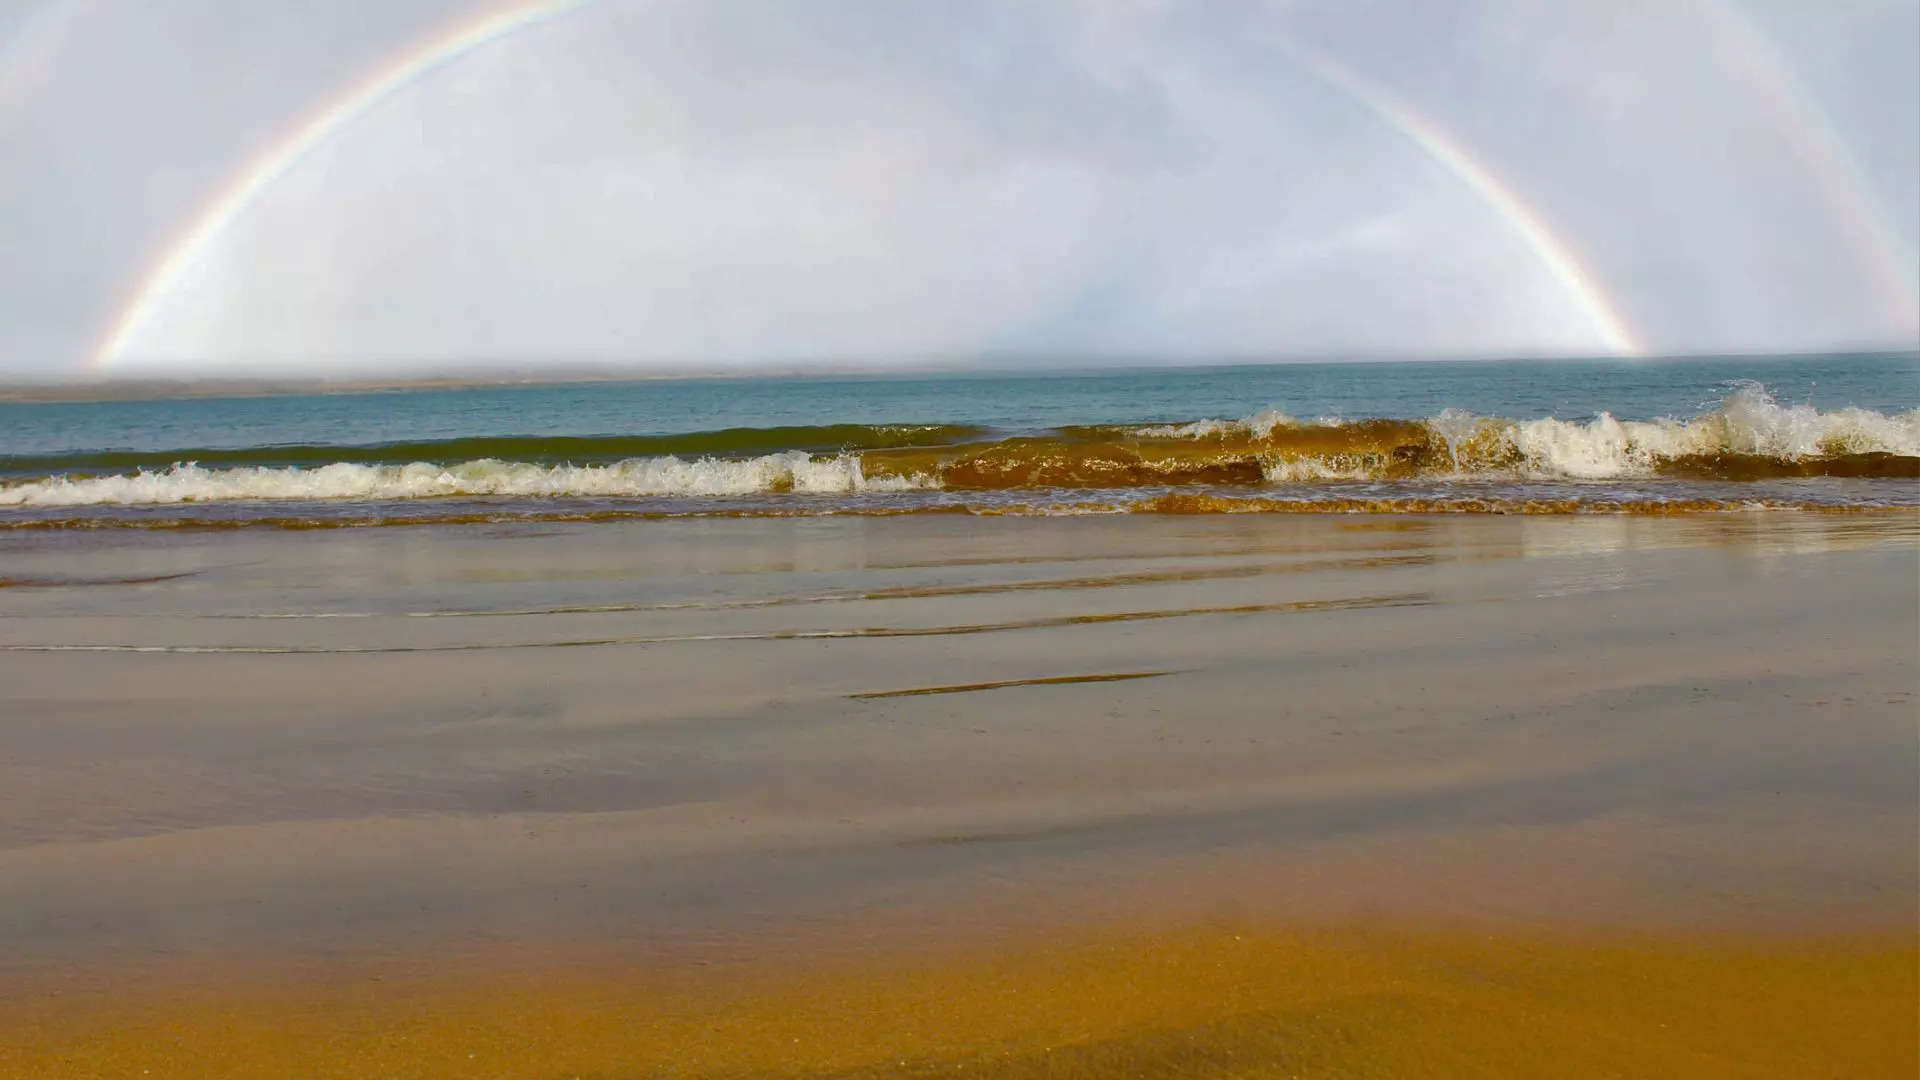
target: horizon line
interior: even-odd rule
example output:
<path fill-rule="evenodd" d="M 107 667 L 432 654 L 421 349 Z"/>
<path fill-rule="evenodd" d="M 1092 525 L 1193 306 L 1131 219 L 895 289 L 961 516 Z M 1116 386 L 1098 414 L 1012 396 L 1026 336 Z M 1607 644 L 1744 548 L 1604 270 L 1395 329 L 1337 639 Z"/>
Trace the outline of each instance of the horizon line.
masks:
<path fill-rule="evenodd" d="M 374 372 L 393 361 L 367 359 L 355 367 L 264 375 L 146 369 L 145 373 L 67 372 L 46 379 L 0 372 L 0 402 L 137 400 L 129 397 L 91 398 L 86 392 L 153 390 L 163 397 L 253 396 L 320 388 L 339 393 L 714 379 L 875 377 L 945 375 L 1101 375 L 1153 370 L 1183 370 L 1290 365 L 1480 363 L 1611 363 L 1624 365 L 1700 361 L 1768 361 L 1823 356 L 1835 358 L 1920 358 L 1920 342 L 1898 345 L 1862 344 L 1791 350 L 1698 350 L 1640 356 L 1593 353 L 1248 353 L 1186 358 L 1164 354 L 1012 354 L 966 357 L 925 357 L 904 365 L 897 360 L 842 360 L 830 367 L 814 361 L 749 361 L 669 365 L 631 360 L 584 360 L 516 366 L 514 361 L 468 362 L 463 366 L 421 367 L 411 373 L 381 377 Z"/>

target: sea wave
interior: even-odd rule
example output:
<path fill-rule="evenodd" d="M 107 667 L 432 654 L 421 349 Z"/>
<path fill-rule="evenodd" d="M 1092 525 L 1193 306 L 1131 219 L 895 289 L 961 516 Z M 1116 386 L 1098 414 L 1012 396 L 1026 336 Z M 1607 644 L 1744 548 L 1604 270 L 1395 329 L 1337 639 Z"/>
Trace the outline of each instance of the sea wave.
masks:
<path fill-rule="evenodd" d="M 19 476 L 164 470 L 180 462 L 211 466 L 319 467 L 335 463 L 407 465 L 418 463 L 447 465 L 486 460 L 547 464 L 611 464 L 644 457 L 748 457 L 798 450 L 818 454 L 900 447 L 947 445 L 984 437 L 990 431 L 974 425 L 912 424 L 835 424 L 736 428 L 657 435 L 508 435 L 354 444 L 289 444 L 243 447 L 205 447 L 158 450 L 102 449 L 66 454 L 0 456 L 0 475 Z"/>
<path fill-rule="evenodd" d="M 1212 419 L 1165 425 L 1072 429 L 1076 440 L 1047 462 L 1062 484 L 1128 462 L 1166 478 L 1206 471 L 1215 480 L 1238 464 L 1242 472 L 1256 464 L 1267 482 L 1505 476 L 1550 480 L 1604 480 L 1662 477 L 1733 480 L 1815 476 L 1920 476 L 1920 409 L 1889 415 L 1861 407 L 1824 411 L 1778 403 L 1760 383 L 1743 383 L 1708 413 L 1689 418 L 1620 420 L 1605 412 L 1584 420 L 1501 418 L 1452 409 L 1420 421 L 1379 419 L 1299 421 L 1271 409 L 1238 420 Z M 1100 464 L 1092 469 L 1077 467 L 1070 457 Z M 1112 447 L 1104 454 L 1095 449 L 1104 441 Z"/>
<path fill-rule="evenodd" d="M 1857 407 L 1829 411 L 1779 404 L 1759 384 L 1744 384 L 1705 414 L 1685 419 L 1620 420 L 1607 413 L 1577 420 L 1483 417 L 1452 409 L 1425 420 L 1371 419 L 1299 421 L 1272 409 L 1238 419 L 1141 426 L 1074 427 L 991 439 L 985 429 L 960 425 L 837 426 L 742 429 L 674 436 L 467 440 L 362 448 L 270 447 L 222 452 L 212 461 L 147 453 L 130 472 L 113 471 L 112 454 L 91 453 L 60 472 L 0 482 L 0 507 L 138 505 L 274 500 L 386 501 L 454 497 L 679 497 L 896 492 L 1262 487 L 1362 482 L 1427 484 L 1495 480 L 1559 483 L 1654 480 L 1749 481 L 1811 477 L 1920 478 L 1920 409 L 1891 415 Z M 523 458 L 488 456 L 458 461 L 404 460 L 425 446 L 438 455 L 482 449 L 527 452 Z M 682 450 L 598 460 L 614 453 L 669 446 Z"/>
<path fill-rule="evenodd" d="M 612 496 L 716 496 L 787 492 L 820 493 L 906 490 L 916 485 L 912 478 L 893 476 L 870 479 L 863 475 L 860 458 L 849 453 L 820 458 L 798 450 L 743 459 L 657 457 L 586 466 L 481 460 L 446 466 L 429 464 L 373 465 L 339 462 L 313 469 L 258 467 L 211 469 L 192 463 L 127 476 L 57 477 L 0 487 L 0 506 L 33 507 L 96 505 L 143 505 L 250 500 L 401 500 L 463 496 L 573 497 Z"/>

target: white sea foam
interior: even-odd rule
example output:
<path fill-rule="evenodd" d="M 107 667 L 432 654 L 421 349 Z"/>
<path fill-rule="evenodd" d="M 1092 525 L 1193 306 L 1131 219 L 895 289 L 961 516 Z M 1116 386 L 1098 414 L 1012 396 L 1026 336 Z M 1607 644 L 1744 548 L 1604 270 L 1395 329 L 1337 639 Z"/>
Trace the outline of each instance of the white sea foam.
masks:
<path fill-rule="evenodd" d="M 929 485 L 926 481 L 900 477 L 866 478 L 855 455 L 817 458 L 798 451 L 737 460 L 656 457 L 632 459 L 605 466 L 541 465 L 487 459 L 446 466 L 422 463 L 373 466 L 339 462 L 314 469 L 250 467 L 211 470 L 190 463 L 128 476 L 57 477 L 0 487 L 0 506 L 63 506 L 109 504 L 165 504 L 246 500 L 368 500 L 468 496 L 598 496 L 739 495 L 779 491 L 819 493 L 901 490 Z"/>
<path fill-rule="evenodd" d="M 1311 455 L 1270 460 L 1262 468 L 1268 483 L 1289 483 L 1325 481 L 1355 481 L 1372 479 L 1373 475 L 1367 463 L 1350 457 L 1330 458 Z"/>
<path fill-rule="evenodd" d="M 1157 425 L 1134 428 L 1132 434 L 1144 438 L 1185 438 L 1190 439 L 1217 438 L 1245 428 L 1239 421 L 1209 419 L 1174 425 Z"/>
<path fill-rule="evenodd" d="M 1256 457 L 1269 483 L 1458 477 L 1606 480 L 1658 475 L 1664 463 L 1682 458 L 1745 455 L 1788 461 L 1868 452 L 1920 458 L 1920 409 L 1891 415 L 1855 407 L 1829 411 L 1778 404 L 1758 383 L 1739 386 L 1714 411 L 1688 419 L 1622 421 L 1607 413 L 1580 422 L 1550 418 L 1520 421 L 1448 410 L 1425 421 L 1424 447 L 1418 429 L 1397 427 L 1376 441 L 1368 428 L 1355 429 L 1348 451 L 1324 429 L 1301 439 L 1284 429 L 1339 428 L 1337 418 L 1302 423 L 1274 409 L 1244 418 L 1132 429 L 1140 437 L 1204 439 L 1245 432 L 1263 442 L 1228 452 Z M 604 465 L 547 465 L 486 459 L 456 464 L 371 465 L 341 462 L 314 468 L 272 467 L 207 468 L 191 463 L 121 476 L 56 476 L 0 484 L 0 507 L 179 504 L 250 500 L 395 500 L 456 496 L 584 497 L 749 495 L 774 492 L 845 493 L 940 488 L 939 475 L 868 477 L 857 453 L 821 456 L 791 451 L 741 459 L 645 457 Z"/>
<path fill-rule="evenodd" d="M 1781 406 L 1759 384 L 1745 384 L 1727 397 L 1716 411 L 1686 420 L 1621 421 L 1605 413 L 1583 423 L 1548 418 L 1505 425 L 1507 438 L 1528 472 L 1590 480 L 1647 475 L 1662 461 L 1697 455 L 1738 454 L 1792 461 L 1844 454 L 1875 453 L 1920 456 L 1920 410 L 1890 415 L 1856 407 L 1821 413 L 1810 406 Z M 1470 424 L 1444 415 L 1428 423 L 1436 430 L 1462 431 Z"/>
<path fill-rule="evenodd" d="M 1173 425 L 1159 425 L 1135 428 L 1132 434 L 1145 438 L 1185 438 L 1190 439 L 1219 438 L 1231 434 L 1250 433 L 1263 438 L 1268 437 L 1275 428 L 1297 424 L 1297 420 L 1281 411 L 1268 409 L 1238 420 L 1208 419 Z"/>
<path fill-rule="evenodd" d="M 1545 419 L 1518 421 L 1450 408 L 1423 423 L 1455 476 L 1518 472 L 1539 479 L 1609 479 L 1643 477 L 1657 473 L 1662 462 L 1693 456 L 1744 455 L 1790 461 L 1869 452 L 1920 457 L 1920 409 L 1891 415 L 1852 407 L 1822 413 L 1808 405 L 1791 406 L 1778 403 L 1759 383 L 1741 383 L 1713 411 L 1693 418 L 1622 421 L 1605 412 L 1587 421 Z M 1198 440 L 1242 434 L 1270 440 L 1280 427 L 1342 427 L 1347 421 L 1335 416 L 1304 423 L 1276 410 L 1266 410 L 1238 420 L 1216 419 L 1132 429 L 1139 437 Z M 1277 447 L 1264 467 L 1269 483 L 1369 479 L 1379 464 L 1362 456 L 1297 454 Z"/>

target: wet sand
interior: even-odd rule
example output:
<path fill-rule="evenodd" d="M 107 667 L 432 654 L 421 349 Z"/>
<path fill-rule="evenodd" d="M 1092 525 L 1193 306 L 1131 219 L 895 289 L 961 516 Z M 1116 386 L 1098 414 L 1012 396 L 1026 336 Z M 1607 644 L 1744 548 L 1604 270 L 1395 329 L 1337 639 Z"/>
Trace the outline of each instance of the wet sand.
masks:
<path fill-rule="evenodd" d="M 0 1073 L 28 1075 L 811 1076 L 970 1072 L 1003 1075 L 1581 1074 L 1906 1075 L 1917 1058 L 1920 735 L 1916 731 L 1920 518 L 1777 513 L 1637 518 L 1330 516 L 694 520 L 555 526 L 5 535 L 0 548 Z"/>

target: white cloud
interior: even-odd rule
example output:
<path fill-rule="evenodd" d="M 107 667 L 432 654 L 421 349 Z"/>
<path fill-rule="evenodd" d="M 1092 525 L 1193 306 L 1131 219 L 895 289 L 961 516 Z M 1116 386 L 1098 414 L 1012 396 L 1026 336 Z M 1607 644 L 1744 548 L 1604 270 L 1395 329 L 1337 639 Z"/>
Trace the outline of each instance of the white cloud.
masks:
<path fill-rule="evenodd" d="M 1411 103 L 1513 184 L 1586 259 L 1656 348 L 1753 348 L 1897 340 L 1910 330 L 1862 297 L 1864 268 L 1736 69 L 1718 60 L 1693 9 L 1477 2 L 1302 5 L 1091 3 L 960 5 L 867 0 L 780 6 L 718 0 L 608 0 L 473 52 L 379 103 L 274 184 L 155 303 L 127 353 L 228 371 L 340 362 L 450 364 L 568 359 L 699 362 L 1035 353 L 1580 352 L 1600 345 L 1580 308 L 1497 212 L 1408 140 L 1265 44 L 1267 30 L 1308 41 Z M 91 345 L 143 263 L 225 172 L 379 57 L 460 10 L 450 2 L 392 4 L 375 27 L 304 6 L 248 21 L 229 0 L 195 0 L 163 22 L 109 3 L 87 18 L 61 77 L 95 87 L 33 105 L 23 155 L 0 162 L 0 238 L 33 257 L 0 269 L 1 366 L 68 369 Z M 1869 6 L 1807 38 L 1824 105 L 1848 137 L 1889 141 L 1867 159 L 1875 184 L 1912 188 L 1903 164 L 1920 133 L 1880 128 L 1862 103 L 1915 91 L 1913 75 L 1882 57 L 1850 83 L 1830 55 L 1909 17 L 1908 6 Z M 142 59 L 137 40 L 157 33 L 173 50 Z"/>

